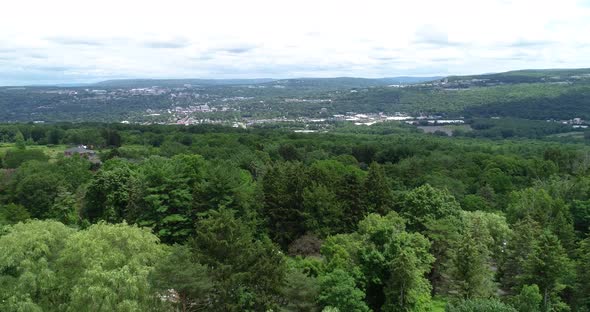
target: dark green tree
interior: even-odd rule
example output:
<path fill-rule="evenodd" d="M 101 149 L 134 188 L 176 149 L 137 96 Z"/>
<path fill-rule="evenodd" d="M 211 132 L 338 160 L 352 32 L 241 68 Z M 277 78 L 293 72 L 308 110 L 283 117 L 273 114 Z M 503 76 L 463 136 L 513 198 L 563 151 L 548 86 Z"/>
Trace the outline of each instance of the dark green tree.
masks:
<path fill-rule="evenodd" d="M 213 284 L 207 267 L 198 263 L 189 247 L 181 245 L 174 245 L 169 255 L 158 263 L 150 276 L 150 281 L 156 291 L 164 296 L 173 295 L 175 300 L 169 300 L 174 303 L 180 311 L 184 312 L 201 310 L 208 305 L 208 300 L 212 295 Z"/>
<path fill-rule="evenodd" d="M 287 272 L 285 279 L 285 285 L 283 288 L 282 292 L 285 302 L 279 311 L 290 312 L 315 312 L 320 310 L 317 302 L 319 294 L 319 284 L 317 278 L 308 275 L 299 270 L 292 269 Z"/>
<path fill-rule="evenodd" d="M 382 167 L 377 162 L 372 162 L 369 168 L 367 176 L 364 182 L 364 203 L 367 207 L 367 211 L 373 213 L 378 213 L 384 215 L 391 211 L 393 208 L 393 198 L 390 187 L 385 177 L 385 174 Z"/>
<path fill-rule="evenodd" d="M 532 252 L 523 264 L 523 273 L 519 278 L 523 284 L 537 284 L 543 297 L 542 306 L 542 311 L 551 311 L 552 307 L 560 303 L 559 295 L 567 285 L 565 284 L 571 279 L 572 273 L 572 264 L 558 238 L 553 234 L 545 230 L 534 244 Z"/>
<path fill-rule="evenodd" d="M 210 268 L 215 291 L 208 307 L 208 311 L 242 311 L 246 310 L 263 311 L 277 307 L 280 300 L 281 288 L 284 283 L 286 268 L 284 257 L 280 249 L 267 238 L 256 238 L 253 227 L 241 220 L 236 218 L 234 211 L 222 208 L 216 211 L 212 210 L 201 220 L 197 224 L 196 236 L 189 242 L 198 262 Z"/>

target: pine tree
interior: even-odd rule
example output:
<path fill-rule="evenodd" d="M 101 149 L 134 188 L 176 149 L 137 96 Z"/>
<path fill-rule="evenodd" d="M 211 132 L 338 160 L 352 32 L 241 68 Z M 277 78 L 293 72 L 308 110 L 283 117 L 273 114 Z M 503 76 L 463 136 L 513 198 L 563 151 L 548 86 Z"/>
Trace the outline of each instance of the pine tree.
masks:
<path fill-rule="evenodd" d="M 382 167 L 378 163 L 374 162 L 369 166 L 368 174 L 364 182 L 364 203 L 368 212 L 371 213 L 377 213 L 384 215 L 393 209 L 393 199 L 391 190 L 388 184 Z"/>
<path fill-rule="evenodd" d="M 17 149 L 24 150 L 26 147 L 26 143 L 23 135 L 22 132 L 18 131 L 15 135 L 15 145 Z"/>
<path fill-rule="evenodd" d="M 469 225 L 464 231 L 456 248 L 455 254 L 452 262 L 451 275 L 457 295 L 464 299 L 479 298 L 486 298 L 495 294 L 496 287 L 493 279 L 494 275 L 490 264 L 491 260 L 490 253 L 486 245 L 475 233 L 475 227 Z"/>
<path fill-rule="evenodd" d="M 541 235 L 533 246 L 533 251 L 523 263 L 523 273 L 518 279 L 524 284 L 536 284 L 539 286 L 543 299 L 542 303 L 543 311 L 550 311 L 552 306 L 560 301 L 557 297 L 566 286 L 565 283 L 572 274 L 572 269 L 571 262 L 567 255 L 558 238 L 553 234 L 546 230 Z"/>
<path fill-rule="evenodd" d="M 576 264 L 578 275 L 577 274 L 576 295 L 576 304 L 582 312 L 585 308 L 587 312 L 590 311 L 590 236 L 580 242 L 579 249 L 578 247 L 577 254 L 578 258 Z"/>

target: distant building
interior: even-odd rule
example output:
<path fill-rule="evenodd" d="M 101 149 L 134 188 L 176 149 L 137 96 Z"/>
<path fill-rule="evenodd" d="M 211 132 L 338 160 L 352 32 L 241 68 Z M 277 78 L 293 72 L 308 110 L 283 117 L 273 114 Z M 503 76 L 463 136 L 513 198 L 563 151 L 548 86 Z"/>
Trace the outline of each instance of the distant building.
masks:
<path fill-rule="evenodd" d="M 67 149 L 64 152 L 64 156 L 67 157 L 71 157 L 75 155 L 76 154 L 80 155 L 80 156 L 89 160 L 94 163 L 98 163 L 100 162 L 95 151 L 87 148 L 87 146 L 81 145 L 80 146 Z"/>

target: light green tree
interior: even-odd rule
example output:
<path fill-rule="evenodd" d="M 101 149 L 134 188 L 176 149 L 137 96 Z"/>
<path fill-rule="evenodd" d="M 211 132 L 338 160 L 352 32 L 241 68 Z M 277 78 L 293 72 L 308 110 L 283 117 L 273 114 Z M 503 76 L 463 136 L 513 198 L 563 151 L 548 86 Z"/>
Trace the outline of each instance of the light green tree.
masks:
<path fill-rule="evenodd" d="M 18 131 L 15 135 L 15 147 L 18 149 L 22 150 L 26 148 L 26 143 L 23 135 L 21 131 Z"/>
<path fill-rule="evenodd" d="M 454 198 L 448 191 L 436 189 L 426 184 L 409 192 L 404 195 L 400 204 L 401 208 L 401 215 L 408 220 L 408 228 L 411 230 L 424 231 L 428 222 L 445 217 L 458 217 L 461 210 L 459 205 Z"/>
<path fill-rule="evenodd" d="M 148 230 L 125 224 L 119 224 L 111 225 L 103 223 L 90 226 L 87 230 L 77 232 L 69 237 L 56 263 L 56 273 L 59 277 L 60 286 L 58 292 L 61 304 L 56 304 L 55 309 L 62 311 L 94 311 L 98 312 L 117 311 L 150 311 L 157 310 L 160 300 L 155 296 L 148 279 L 149 275 L 158 261 L 164 257 L 166 252 L 163 246 L 159 244 L 159 239 Z"/>
<path fill-rule="evenodd" d="M 514 298 L 514 305 L 518 311 L 523 312 L 539 312 L 543 298 L 541 294 L 537 285 L 533 284 L 534 285 L 524 285 L 521 290 L 519 294 Z"/>
<path fill-rule="evenodd" d="M 0 237 L 0 311 L 57 311 L 57 305 L 64 303 L 58 293 L 63 288 L 59 275 L 55 270 L 56 260 L 62 253 L 65 243 L 75 231 L 56 221 L 32 221 L 25 223 L 19 223 L 7 228 L 8 233 Z"/>
<path fill-rule="evenodd" d="M 319 302 L 324 306 L 334 307 L 341 311 L 362 312 L 370 311 L 364 300 L 365 293 L 356 287 L 354 278 L 344 271 L 339 269 L 333 271 L 319 277 L 319 282 L 321 291 L 319 297 Z"/>

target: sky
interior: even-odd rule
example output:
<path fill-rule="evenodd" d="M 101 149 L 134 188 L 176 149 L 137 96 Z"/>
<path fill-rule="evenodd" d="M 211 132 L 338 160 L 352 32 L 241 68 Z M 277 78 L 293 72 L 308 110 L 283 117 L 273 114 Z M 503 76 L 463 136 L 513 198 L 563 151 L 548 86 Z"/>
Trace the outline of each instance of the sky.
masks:
<path fill-rule="evenodd" d="M 194 0 L 190 1 L 176 0 L 103 0 L 99 1 L 73 0 L 3 0 L 0 9 L 0 85 L 16 85 L 93 82 L 109 79 L 130 78 L 256 78 L 437 76 L 497 72 L 518 69 L 543 68 L 590 68 L 590 0 L 410 0 L 365 0 L 361 1 L 303 0 L 292 1 L 274 0 Z"/>

